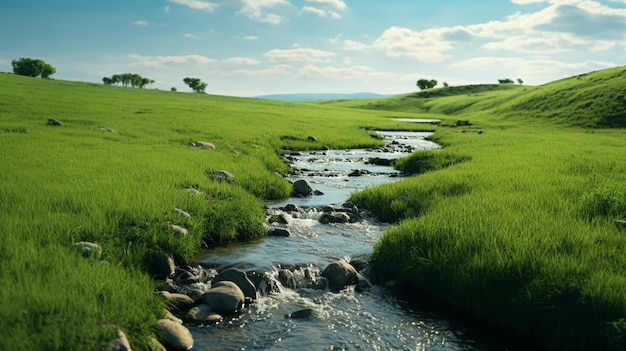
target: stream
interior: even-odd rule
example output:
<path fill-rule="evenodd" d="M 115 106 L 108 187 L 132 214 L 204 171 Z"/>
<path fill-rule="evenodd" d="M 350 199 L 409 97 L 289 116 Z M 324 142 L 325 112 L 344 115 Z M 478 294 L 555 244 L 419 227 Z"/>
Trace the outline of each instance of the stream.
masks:
<path fill-rule="evenodd" d="M 287 237 L 267 237 L 257 241 L 211 249 L 197 264 L 216 273 L 226 268 L 234 267 L 265 276 L 270 285 L 258 290 L 258 298 L 233 317 L 229 317 L 216 324 L 189 326 L 195 341 L 194 350 L 497 350 L 512 349 L 493 341 L 494 336 L 490 336 L 458 321 L 452 320 L 425 306 L 418 307 L 402 300 L 392 287 L 370 284 L 366 281 L 364 287 L 349 287 L 337 292 L 326 288 L 320 273 L 329 263 L 339 260 L 346 260 L 356 266 L 366 267 L 374 246 L 387 227 L 368 213 L 350 205 L 344 206 L 351 193 L 370 186 L 392 182 L 402 175 L 383 163 L 407 155 L 416 149 L 436 149 L 440 146 L 425 139 L 431 133 L 399 132 L 378 132 L 386 141 L 386 146 L 381 148 L 306 152 L 294 152 L 285 156 L 292 170 L 289 180 L 306 179 L 317 190 L 324 194 L 267 203 L 269 213 L 284 218 L 286 223 L 271 223 L 272 227 L 284 229 L 291 234 Z M 320 223 L 324 208 L 329 206 L 357 213 L 359 220 L 346 223 Z M 367 164 L 366 160 L 378 158 L 377 164 Z M 300 317 L 297 311 L 307 311 Z"/>

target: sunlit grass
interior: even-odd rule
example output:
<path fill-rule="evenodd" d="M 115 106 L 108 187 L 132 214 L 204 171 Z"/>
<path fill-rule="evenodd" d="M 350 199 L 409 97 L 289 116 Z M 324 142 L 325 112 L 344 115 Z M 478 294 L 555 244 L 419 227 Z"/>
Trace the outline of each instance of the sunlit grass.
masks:
<path fill-rule="evenodd" d="M 133 349 L 146 350 L 153 323 L 164 308 L 151 292 L 154 282 L 145 275 L 147 258 L 154 252 L 167 252 L 179 263 L 192 259 L 201 247 L 263 237 L 264 200 L 288 197 L 292 186 L 282 177 L 289 170 L 280 158 L 283 150 L 362 147 L 383 144 L 372 129 L 438 130 L 432 138 L 445 148 L 418 153 L 396 162 L 396 167 L 413 176 L 399 182 L 353 194 L 352 199 L 394 224 L 376 246 L 372 263 L 380 276 L 395 278 L 415 289 L 416 298 L 426 296 L 553 349 L 620 349 L 626 346 L 626 255 L 626 237 L 613 221 L 626 218 L 626 170 L 624 129 L 597 129 L 624 126 L 623 67 L 573 78 L 540 87 L 486 85 L 443 89 L 392 98 L 335 102 L 294 103 L 122 88 L 91 84 L 34 79 L 0 73 L 0 100 L 0 229 L 5 237 L 0 248 L 0 274 L 2 306 L 0 310 L 3 349 L 96 350 L 121 327 L 129 336 Z M 78 241 L 94 241 L 103 247 L 103 262 L 78 258 L 71 245 Z M 442 127 L 395 122 L 394 117 L 441 118 Z M 237 179 L 231 183 L 212 179 L 211 174 L 221 169 L 230 173 Z M 199 140 L 214 143 L 216 150 L 200 150 L 189 145 Z M 173 223 L 189 230 L 185 236 L 172 230 Z M 47 126 L 48 117 L 60 120 L 64 126 Z"/>
<path fill-rule="evenodd" d="M 156 252 L 169 253 L 179 265 L 192 259 L 202 247 L 264 237 L 264 200 L 284 198 L 291 194 L 291 184 L 282 176 L 289 171 L 281 159 L 283 149 L 320 149 L 325 146 L 340 148 L 377 145 L 383 142 L 371 137 L 368 128 L 398 125 L 375 112 L 247 99 L 133 89 L 51 80 L 44 81 L 0 73 L 0 164 L 0 230 L 4 236 L 0 251 L 0 280 L 3 286 L 0 313 L 4 350 L 94 350 L 113 337 L 118 326 L 126 332 L 134 349 L 145 349 L 155 320 L 163 312 L 163 305 L 152 296 L 153 284 L 147 276 L 149 258 Z M 72 247 L 77 241 L 92 241 L 102 246 L 104 263 L 87 261 L 78 258 Z M 221 169 L 236 177 L 233 183 L 217 181 L 210 176 Z M 204 150 L 191 147 L 189 142 L 213 142 L 216 150 Z M 47 126 L 48 117 L 62 121 L 62 126 Z M 173 231 L 172 224 L 189 230 L 186 235 Z M 190 217 L 181 216 L 175 209 L 185 211 Z"/>
<path fill-rule="evenodd" d="M 569 118 L 557 108 L 552 119 L 532 123 L 533 117 L 524 115 L 521 109 L 518 124 L 505 127 L 487 110 L 484 115 L 469 113 L 472 129 L 442 128 L 435 136 L 446 145 L 446 149 L 417 153 L 397 163 L 404 168 L 422 168 L 426 161 L 434 163 L 440 152 L 444 161 L 454 155 L 466 161 L 436 168 L 388 186 L 375 187 L 353 195 L 352 200 L 381 214 L 386 219 L 397 223 L 374 248 L 373 267 L 385 279 L 398 279 L 414 289 L 417 298 L 426 297 L 516 333 L 519 337 L 537 341 L 547 349 L 556 350 L 621 349 L 625 347 L 626 283 L 625 233 L 614 221 L 626 219 L 626 162 L 623 156 L 626 145 L 623 129 L 580 129 L 583 111 L 572 109 L 577 115 Z M 617 90 L 626 86 L 626 79 L 612 79 L 604 83 Z M 597 120 L 593 110 L 584 125 L 606 126 L 608 122 Z M 598 77 L 615 76 L 609 72 L 602 72 Z M 547 86 L 550 91 L 558 91 L 560 82 L 556 87 Z M 540 95 L 542 88 L 528 94 Z M 545 102 L 548 111 L 552 99 Z"/>

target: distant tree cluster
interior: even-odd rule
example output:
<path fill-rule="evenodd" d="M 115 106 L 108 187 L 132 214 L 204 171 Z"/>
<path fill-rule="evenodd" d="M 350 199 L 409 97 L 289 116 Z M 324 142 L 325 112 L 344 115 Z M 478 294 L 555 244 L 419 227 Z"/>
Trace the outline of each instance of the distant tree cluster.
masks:
<path fill-rule="evenodd" d="M 498 79 L 498 82 L 501 84 L 512 84 L 516 83 L 511 79 L 507 78 L 505 79 Z M 523 80 L 520 78 L 518 78 L 517 81 L 520 85 L 523 84 Z"/>
<path fill-rule="evenodd" d="M 183 79 L 183 82 L 189 86 L 194 92 L 200 93 L 204 93 L 205 90 L 207 86 L 207 83 L 202 82 L 199 78 L 193 78 L 187 77 Z"/>
<path fill-rule="evenodd" d="M 41 59 L 23 58 L 11 61 L 14 73 L 20 75 L 34 77 L 40 77 L 43 79 L 49 79 L 52 74 L 56 73 L 56 68 L 52 66 Z"/>
<path fill-rule="evenodd" d="M 416 84 L 419 89 L 422 90 L 434 88 L 437 85 L 438 81 L 433 79 L 429 80 L 427 79 L 419 79 Z"/>
<path fill-rule="evenodd" d="M 129 86 L 134 87 L 143 88 L 148 85 L 154 83 L 155 81 L 151 79 L 140 76 L 142 75 L 131 73 L 125 73 L 121 74 L 117 74 L 110 77 L 103 77 L 102 79 L 104 84 L 111 85 L 117 84 L 121 84 L 124 86 Z"/>

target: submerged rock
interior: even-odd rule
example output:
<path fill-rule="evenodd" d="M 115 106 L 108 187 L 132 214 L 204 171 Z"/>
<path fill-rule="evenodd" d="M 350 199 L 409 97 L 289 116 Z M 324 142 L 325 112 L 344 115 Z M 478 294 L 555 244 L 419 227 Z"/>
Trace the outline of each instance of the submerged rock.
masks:
<path fill-rule="evenodd" d="M 244 296 L 252 299 L 256 299 L 257 295 L 255 286 L 244 271 L 236 268 L 230 268 L 220 273 L 214 278 L 213 283 L 214 284 L 224 281 L 229 281 L 234 283 L 240 288 L 244 295 Z"/>
<path fill-rule="evenodd" d="M 275 237 L 290 237 L 291 235 L 290 231 L 286 229 L 280 228 L 271 228 L 268 232 L 268 236 Z"/>
<path fill-rule="evenodd" d="M 214 286 L 200 298 L 201 303 L 209 305 L 211 310 L 219 314 L 233 314 L 242 306 L 245 300 L 244 292 L 232 281 L 222 281 L 212 285 Z"/>
<path fill-rule="evenodd" d="M 293 191 L 295 195 L 300 196 L 309 196 L 313 194 L 313 189 L 311 185 L 308 180 L 301 179 L 296 181 L 295 181 L 293 185 Z"/>
<path fill-rule="evenodd" d="M 353 266 L 348 263 L 344 261 L 336 261 L 331 263 L 326 267 L 322 273 L 322 277 L 328 278 L 329 284 L 331 289 L 342 289 L 350 285 L 357 284 L 358 280 L 358 275 L 356 270 Z"/>
<path fill-rule="evenodd" d="M 176 350 L 188 350 L 192 348 L 194 343 L 193 338 L 190 332 L 187 328 L 180 324 L 167 319 L 162 319 L 157 321 L 156 328 L 159 341 L 169 349 Z"/>
<path fill-rule="evenodd" d="M 300 208 L 297 205 L 293 204 L 287 204 L 282 210 L 286 212 L 300 212 Z"/>
<path fill-rule="evenodd" d="M 198 323 L 215 323 L 219 322 L 224 318 L 219 314 L 213 312 L 211 308 L 208 304 L 201 304 L 194 307 L 189 310 L 185 315 L 185 319 L 187 322 Z"/>
<path fill-rule="evenodd" d="M 252 281 L 256 288 L 257 292 L 263 295 L 268 295 L 272 293 L 279 293 L 280 289 L 276 281 L 270 278 L 267 274 L 263 272 L 254 271 L 248 273 L 248 278 Z"/>
<path fill-rule="evenodd" d="M 326 212 L 320 216 L 319 222 L 323 224 L 336 223 L 346 223 L 350 222 L 350 217 L 348 214 L 341 212 Z"/>
<path fill-rule="evenodd" d="M 290 314 L 285 315 L 286 318 L 293 319 L 304 319 L 313 316 L 313 309 L 308 308 L 306 309 L 299 310 Z"/>

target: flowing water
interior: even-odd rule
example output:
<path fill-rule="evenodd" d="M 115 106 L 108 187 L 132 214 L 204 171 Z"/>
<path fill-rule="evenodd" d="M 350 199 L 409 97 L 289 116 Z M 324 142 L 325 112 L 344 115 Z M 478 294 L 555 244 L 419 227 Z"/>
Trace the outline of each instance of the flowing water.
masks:
<path fill-rule="evenodd" d="M 387 160 L 407 155 L 415 149 L 434 149 L 440 146 L 425 139 L 428 133 L 379 132 L 387 142 L 387 147 L 363 150 L 333 150 L 291 154 L 286 157 L 293 171 L 289 180 L 305 179 L 324 195 L 288 199 L 280 202 L 268 203 L 269 212 L 287 217 L 289 223 L 271 225 L 290 231 L 290 237 L 267 237 L 259 241 L 216 248 L 208 252 L 199 262 L 203 267 L 215 270 L 234 267 L 265 276 L 271 284 L 259 289 L 259 297 L 234 317 L 229 317 L 217 324 L 190 327 L 194 337 L 196 350 L 467 350 L 504 349 L 489 347 L 463 324 L 439 317 L 435 312 L 413 306 L 398 298 L 389 287 L 365 284 L 365 288 L 350 287 L 338 292 L 325 289 L 320 273 L 329 263 L 342 259 L 366 267 L 374 245 L 387 227 L 361 210 L 358 222 L 323 224 L 319 221 L 323 206 L 343 204 L 352 192 L 369 186 L 391 182 L 401 176 L 389 166 L 366 164 L 365 160 L 377 158 L 382 165 Z M 283 210 L 287 204 L 297 205 L 296 209 L 288 212 Z"/>

